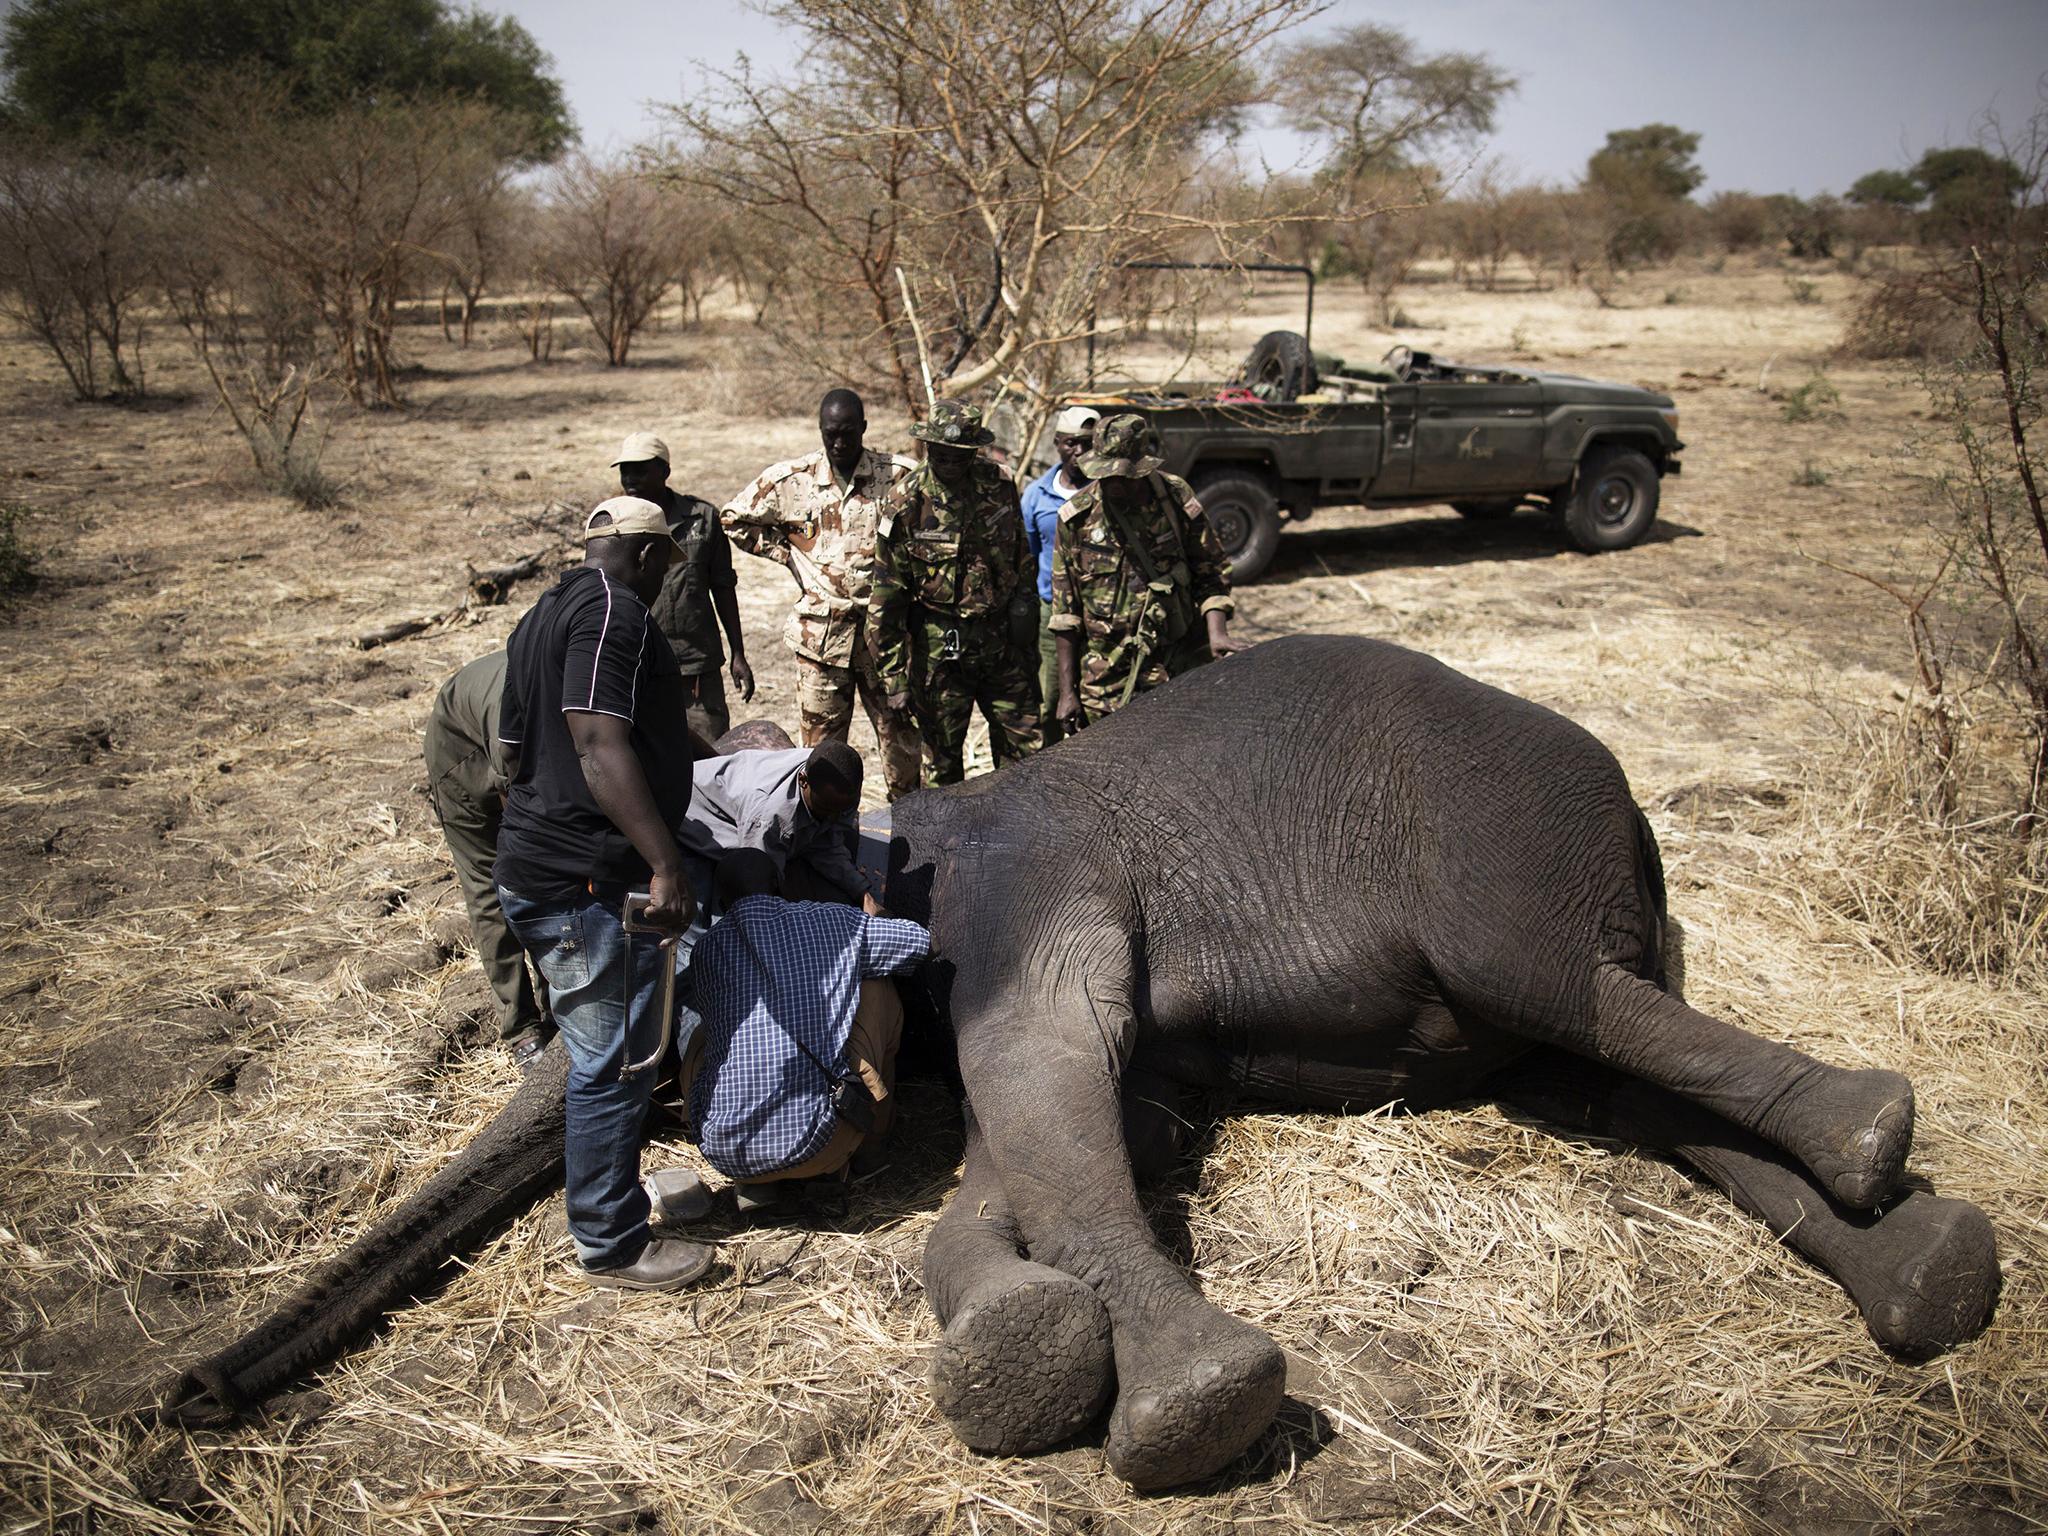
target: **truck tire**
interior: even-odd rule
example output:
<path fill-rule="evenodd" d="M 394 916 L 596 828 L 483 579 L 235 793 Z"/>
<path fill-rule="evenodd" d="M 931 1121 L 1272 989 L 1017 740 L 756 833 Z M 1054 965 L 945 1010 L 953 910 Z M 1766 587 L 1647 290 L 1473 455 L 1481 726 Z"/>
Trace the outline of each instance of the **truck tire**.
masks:
<path fill-rule="evenodd" d="M 1317 389 L 1319 377 L 1308 341 L 1298 333 L 1275 331 L 1261 336 L 1247 355 L 1244 370 L 1244 383 L 1272 402 L 1290 402 Z"/>
<path fill-rule="evenodd" d="M 1518 498 L 1505 497 L 1483 500 L 1464 500 L 1451 502 L 1453 510 L 1465 518 L 1477 521 L 1497 521 L 1509 517 L 1519 506 Z"/>
<path fill-rule="evenodd" d="M 1262 574 L 1276 554 L 1281 528 L 1277 496 L 1268 482 L 1253 470 L 1218 470 L 1194 482 L 1193 489 L 1228 561 L 1231 582 L 1248 584 Z"/>
<path fill-rule="evenodd" d="M 1564 525 L 1571 544 L 1584 553 L 1624 549 L 1640 542 L 1653 526 L 1660 496 L 1660 479 L 1652 462 L 1637 449 L 1614 444 L 1593 446 L 1584 456 L 1564 512 Z"/>

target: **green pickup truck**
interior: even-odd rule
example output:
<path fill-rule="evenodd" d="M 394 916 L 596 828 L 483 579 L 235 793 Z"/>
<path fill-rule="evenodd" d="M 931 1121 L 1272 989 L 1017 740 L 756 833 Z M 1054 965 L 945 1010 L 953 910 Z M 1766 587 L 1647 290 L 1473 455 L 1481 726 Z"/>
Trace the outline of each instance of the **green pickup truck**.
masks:
<path fill-rule="evenodd" d="M 1313 352 L 1299 333 L 1271 332 L 1255 344 L 1239 377 L 1226 383 L 1071 396 L 1069 403 L 1144 414 L 1157 431 L 1165 468 L 1192 483 L 1241 583 L 1260 576 L 1277 550 L 1282 523 L 1330 506 L 1396 507 L 1447 503 L 1467 518 L 1504 518 L 1526 503 L 1556 513 L 1572 546 L 1588 552 L 1626 548 L 1645 538 L 1655 519 L 1662 476 L 1680 471 L 1676 407 L 1668 396 L 1633 386 L 1555 373 L 1451 362 L 1398 346 L 1376 367 L 1352 367 Z"/>

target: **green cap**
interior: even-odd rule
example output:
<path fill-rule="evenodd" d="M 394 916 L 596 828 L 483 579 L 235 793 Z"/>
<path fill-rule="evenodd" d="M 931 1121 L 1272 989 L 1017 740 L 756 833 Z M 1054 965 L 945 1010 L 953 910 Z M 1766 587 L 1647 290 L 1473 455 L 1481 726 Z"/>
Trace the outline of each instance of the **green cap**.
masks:
<path fill-rule="evenodd" d="M 1158 470 L 1161 464 L 1155 432 L 1146 417 L 1133 413 L 1126 413 L 1103 419 L 1096 428 L 1092 451 L 1078 461 L 1077 467 L 1092 480 L 1122 477 L 1141 478 Z"/>
<path fill-rule="evenodd" d="M 910 429 L 911 436 L 927 442 L 956 448 L 977 448 L 995 442 L 994 434 L 983 426 L 981 408 L 952 400 L 941 400 L 934 404 L 927 420 L 914 423 Z"/>

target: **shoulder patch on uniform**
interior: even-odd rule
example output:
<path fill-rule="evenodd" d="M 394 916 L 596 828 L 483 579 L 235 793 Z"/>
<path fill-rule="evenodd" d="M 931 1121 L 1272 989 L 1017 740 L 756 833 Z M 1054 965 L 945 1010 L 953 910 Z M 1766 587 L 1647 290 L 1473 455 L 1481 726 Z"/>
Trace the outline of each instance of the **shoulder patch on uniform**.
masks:
<path fill-rule="evenodd" d="M 899 473 L 917 468 L 920 461 L 913 456 L 902 454 L 891 454 L 884 456 L 894 471 Z"/>
<path fill-rule="evenodd" d="M 1095 506 L 1095 499 L 1085 488 L 1067 499 L 1060 507 L 1057 515 L 1061 522 L 1069 522 L 1085 515 Z"/>

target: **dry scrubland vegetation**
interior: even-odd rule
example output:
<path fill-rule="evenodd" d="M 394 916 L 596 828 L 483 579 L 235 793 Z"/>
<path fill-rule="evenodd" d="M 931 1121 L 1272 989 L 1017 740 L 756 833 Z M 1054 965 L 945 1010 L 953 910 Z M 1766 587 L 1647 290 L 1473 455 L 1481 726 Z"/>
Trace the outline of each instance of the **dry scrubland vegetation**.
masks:
<path fill-rule="evenodd" d="M 2037 424 L 2040 324 L 2039 152 L 1936 151 L 1835 201 L 1726 194 L 1696 205 L 1695 139 L 1669 124 L 1615 132 L 1572 188 L 1517 188 L 1468 153 L 1511 81 L 1478 55 L 1425 56 L 1382 28 L 1302 41 L 1296 0 L 1182 0 L 1139 46 L 1112 0 L 977 0 L 979 50 L 945 50 L 870 0 L 776 4 L 822 51 L 805 93 L 740 72 L 711 83 L 641 162 L 567 155 L 561 98 L 486 17 L 461 95 L 309 74 L 125 99 L 178 106 L 116 142 L 9 135 L 1 148 L 0 667 L 0 1529 L 1195 1531 L 1226 1526 L 1533 1531 L 2024 1531 L 2048 1524 L 2048 1140 L 2041 795 L 2048 689 L 2038 617 L 2048 524 L 2013 472 L 2013 428 Z M 822 386 L 858 382 L 890 447 L 925 387 L 995 402 L 1027 433 L 1076 372 L 1091 311 L 1130 376 L 1226 368 L 1258 334 L 1298 323 L 1294 289 L 1132 280 L 1117 262 L 1159 256 L 1302 259 L 1319 269 L 1318 347 L 1373 358 L 1392 343 L 1641 382 L 1673 393 L 1690 447 L 1648 543 L 1594 560 L 1566 554 L 1540 516 L 1482 525 L 1422 512 L 1318 514 L 1241 600 L 1239 634 L 1336 631 L 1394 638 L 1572 716 L 1617 751 L 1661 838 L 1694 1002 L 1835 1062 L 1903 1069 L 1920 1087 L 1919 1174 L 1991 1211 L 2006 1259 L 2006 1297 L 1988 1334 L 1930 1366 L 1886 1359 L 1833 1285 L 1672 1165 L 1476 1106 L 1424 1117 L 1215 1114 L 1153 1214 L 1211 1296 L 1290 1350 L 1290 1403 L 1254 1452 L 1210 1486 L 1138 1499 L 1109 1477 L 1093 1439 L 1027 1462 L 965 1452 L 928 1407 L 919 1251 L 958 1166 L 959 1115 L 938 1081 L 913 1083 L 894 1165 L 782 1226 L 713 1219 L 724 1262 L 678 1298 L 593 1296 L 570 1279 L 559 1206 L 538 1207 L 377 1339 L 246 1427 L 185 1435 L 135 1418 L 180 1365 L 232 1337 L 439 1165 L 512 1091 L 422 782 L 419 735 L 438 680 L 503 639 L 559 563 L 624 431 L 660 430 L 684 488 L 722 501 L 764 464 L 809 447 Z M 796 724 L 781 571 L 744 560 L 740 595 L 765 714 Z M 1208 150 L 1262 103 L 1312 136 L 1318 169 L 1253 188 Z M 1009 137 L 943 110 L 965 100 L 1041 133 Z M 369 7 L 305 0 L 291 14 L 347 27 Z M 376 0 L 413 17 L 435 62 L 438 7 Z M 1038 26 L 1070 27 L 1057 82 Z M 49 101 L 100 101 L 56 76 Z"/>
<path fill-rule="evenodd" d="M 59 405 L 55 364 L 17 337 L 0 349 L 0 455 L 43 577 L 6 630 L 0 1084 L 9 1159 L 0 1212 L 7 1360 L 0 1424 L 8 1526 L 142 1530 L 810 1529 L 1159 1531 L 1244 1525 L 1527 1530 L 2029 1530 L 2048 1518 L 2042 990 L 2038 959 L 1973 969 L 1952 912 L 1893 910 L 1943 896 L 1877 754 L 1913 676 L 1896 605 L 1815 559 L 1891 576 L 1925 567 L 1927 395 L 1889 367 L 1834 359 L 1860 286 L 1840 271 L 1739 259 L 1644 272 L 1604 302 L 1580 289 L 1466 291 L 1439 268 L 1401 293 L 1413 343 L 1659 384 L 1677 394 L 1691 451 L 1649 544 L 1594 560 L 1565 554 L 1540 517 L 1481 527 L 1426 513 L 1328 514 L 1287 536 L 1271 579 L 1242 594 L 1245 632 L 1342 631 L 1396 638 L 1570 714 L 1617 750 L 1662 839 L 1695 1002 L 1835 1061 L 1905 1069 L 1922 1094 L 1918 1172 L 1991 1210 L 2008 1266 L 2004 1304 L 1986 1337 L 1927 1367 L 1883 1357 L 1832 1284 L 1675 1167 L 1477 1106 L 1418 1118 L 1243 1114 L 1215 1120 L 1154 1213 L 1214 1299 L 1274 1332 L 1291 1352 L 1290 1405 L 1255 1451 L 1216 1485 L 1141 1500 L 1113 1482 L 1091 1440 L 1035 1461 L 986 1461 L 960 1448 L 929 1409 L 920 1373 L 935 1330 L 917 1285 L 920 1244 L 956 1171 L 958 1115 L 937 1083 L 913 1085 L 903 1155 L 836 1207 L 768 1228 L 714 1218 L 723 1260 L 709 1285 L 676 1298 L 594 1297 L 570 1280 L 559 1206 L 540 1206 L 376 1341 L 245 1429 L 186 1436 L 119 1415 L 280 1297 L 487 1120 L 511 1089 L 421 783 L 419 733 L 438 678 L 502 640 L 538 584 L 409 640 L 359 652 L 358 634 L 457 604 L 473 568 L 560 546 L 627 427 L 653 425 L 676 447 L 678 484 L 717 498 L 810 438 L 809 386 L 763 371 L 746 310 L 714 299 L 697 329 L 664 320 L 623 370 L 584 347 L 531 367 L 513 311 L 488 309 L 468 350 L 421 323 L 404 330 L 409 411 L 342 418 L 326 453 L 346 500 L 319 512 L 249 483 L 240 441 L 189 364 L 166 361 L 147 405 Z M 775 639 L 787 578 L 743 561 L 741 596 L 768 714 L 794 725 L 793 677 Z M 1359 355 L 1387 341 L 1359 297 L 1326 303 L 1322 344 Z M 1294 312 L 1291 292 L 1259 288 L 1216 352 L 1226 357 Z M 1835 397 L 1820 420 L 1788 421 L 1788 396 L 1825 367 Z"/>

